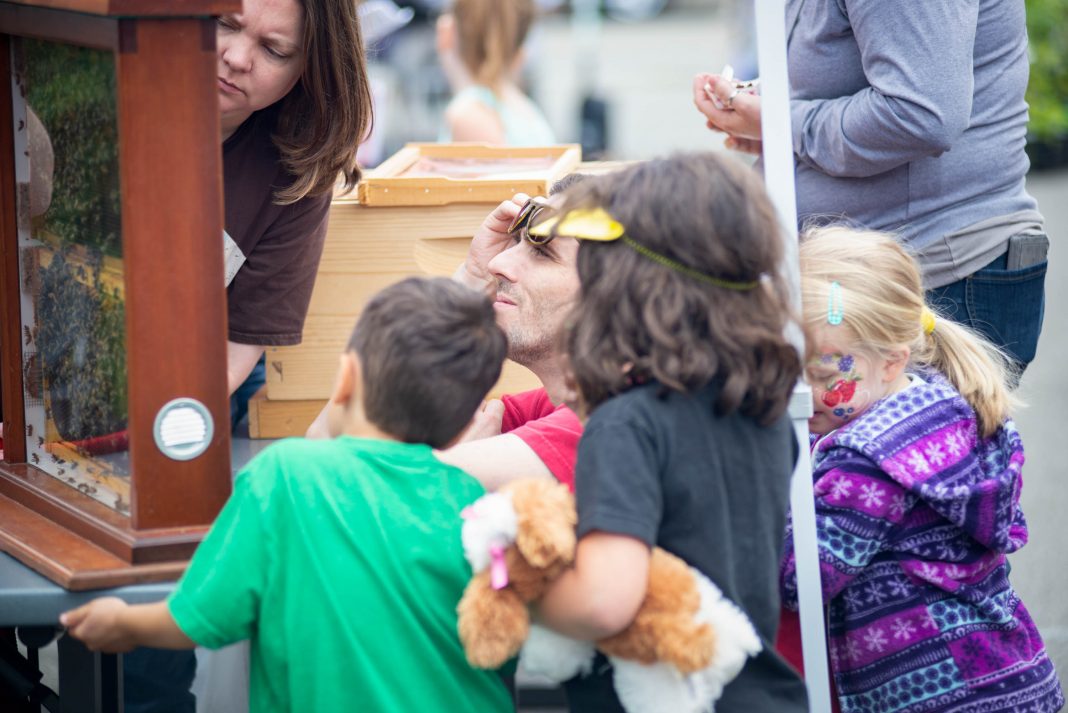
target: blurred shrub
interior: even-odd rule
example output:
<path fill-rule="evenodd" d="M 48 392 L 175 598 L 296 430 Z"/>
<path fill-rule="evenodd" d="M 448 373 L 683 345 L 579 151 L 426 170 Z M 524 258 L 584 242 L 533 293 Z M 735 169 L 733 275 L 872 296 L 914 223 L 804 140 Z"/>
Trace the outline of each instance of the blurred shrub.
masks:
<path fill-rule="evenodd" d="M 42 41 L 22 40 L 27 101 L 41 120 L 50 138 L 55 154 L 52 203 L 44 218 L 44 228 L 64 242 L 73 242 L 97 248 L 106 255 L 121 256 L 121 225 L 117 122 L 117 103 L 114 55 L 110 52 Z"/>
<path fill-rule="evenodd" d="M 1031 65 L 1030 78 L 1026 96 L 1030 109 L 1029 133 L 1032 142 L 1056 144 L 1068 140 L 1068 0 L 1026 0 Z"/>

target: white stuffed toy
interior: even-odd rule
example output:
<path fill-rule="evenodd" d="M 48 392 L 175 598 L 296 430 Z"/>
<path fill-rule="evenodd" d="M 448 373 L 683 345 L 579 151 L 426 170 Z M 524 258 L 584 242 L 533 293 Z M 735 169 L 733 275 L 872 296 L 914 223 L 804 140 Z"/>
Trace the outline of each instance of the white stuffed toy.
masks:
<path fill-rule="evenodd" d="M 725 597 L 707 577 L 659 547 L 652 551 L 647 594 L 633 622 L 621 633 L 598 642 L 580 642 L 530 623 L 527 605 L 539 598 L 574 558 L 576 518 L 573 499 L 565 486 L 545 480 L 519 480 L 473 504 L 464 514 L 463 545 L 474 574 L 458 607 L 460 636 L 471 664 L 484 668 L 497 668 L 518 652 L 523 670 L 559 682 L 590 672 L 596 647 L 606 655 L 613 665 L 615 689 L 627 713 L 710 713 L 725 687 L 761 649 L 761 641 L 746 615 Z"/>

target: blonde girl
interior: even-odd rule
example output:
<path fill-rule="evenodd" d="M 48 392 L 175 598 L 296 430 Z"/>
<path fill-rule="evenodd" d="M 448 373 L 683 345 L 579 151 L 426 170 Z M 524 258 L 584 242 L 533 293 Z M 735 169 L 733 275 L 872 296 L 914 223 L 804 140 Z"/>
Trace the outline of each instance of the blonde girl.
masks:
<path fill-rule="evenodd" d="M 1061 688 L 1034 623 L 1008 581 L 1007 555 L 1027 542 L 1026 526 L 1019 504 L 1024 449 L 1010 413 L 1013 406 L 1005 357 L 975 333 L 935 314 L 925 303 L 919 271 L 913 258 L 889 235 L 830 227 L 810 233 L 800 246 L 803 315 L 812 343 L 806 369 L 815 401 L 813 463 L 823 589 L 828 606 L 831 664 L 842 711 L 1057 710 L 1064 703 Z M 796 607 L 795 569 L 791 546 L 783 566 L 784 600 Z"/>

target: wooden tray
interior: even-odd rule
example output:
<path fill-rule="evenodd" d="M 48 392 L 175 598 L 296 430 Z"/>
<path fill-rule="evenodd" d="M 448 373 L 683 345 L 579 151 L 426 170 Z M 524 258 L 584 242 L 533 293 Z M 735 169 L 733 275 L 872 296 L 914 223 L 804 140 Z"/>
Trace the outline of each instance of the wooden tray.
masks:
<path fill-rule="evenodd" d="M 407 145 L 372 171 L 367 172 L 357 189 L 359 202 L 368 206 L 429 206 L 456 203 L 494 203 L 508 199 L 518 191 L 533 195 L 547 195 L 553 182 L 573 171 L 581 160 L 581 146 L 570 144 L 539 147 L 501 147 L 475 143 L 436 144 L 432 143 L 413 143 Z"/>

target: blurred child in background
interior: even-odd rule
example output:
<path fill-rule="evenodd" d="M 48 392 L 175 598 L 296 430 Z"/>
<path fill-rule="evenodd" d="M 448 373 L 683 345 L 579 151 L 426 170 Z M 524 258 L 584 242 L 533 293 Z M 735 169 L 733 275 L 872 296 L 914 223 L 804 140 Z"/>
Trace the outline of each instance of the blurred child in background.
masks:
<path fill-rule="evenodd" d="M 455 95 L 445 111 L 441 141 L 475 141 L 498 145 L 521 146 L 549 145 L 555 143 L 554 134 L 542 113 L 517 85 L 516 77 L 524 59 L 523 44 L 537 12 L 533 0 L 453 0 L 449 10 L 439 18 L 437 29 L 437 47 L 443 68 Z"/>

